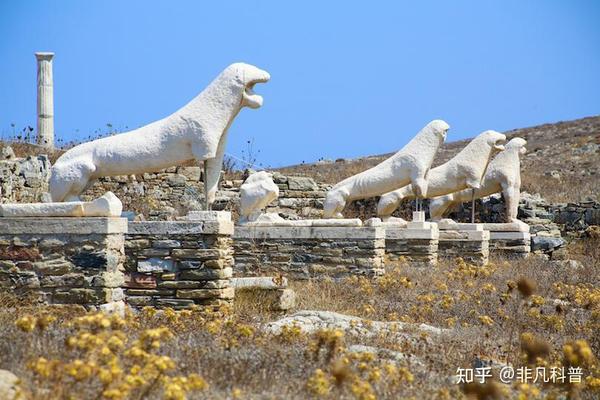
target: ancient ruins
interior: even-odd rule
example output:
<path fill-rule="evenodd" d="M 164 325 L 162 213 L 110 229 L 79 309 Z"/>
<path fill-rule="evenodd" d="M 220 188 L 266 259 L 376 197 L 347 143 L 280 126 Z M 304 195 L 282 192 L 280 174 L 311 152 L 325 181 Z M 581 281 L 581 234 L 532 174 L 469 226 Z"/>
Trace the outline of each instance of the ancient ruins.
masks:
<path fill-rule="evenodd" d="M 269 81 L 269 73 L 247 64 L 239 63 L 228 66 L 202 93 L 174 114 L 135 130 L 77 145 L 63 154 L 51 167 L 46 157 L 19 159 L 7 152 L 0 164 L 3 176 L 0 186 L 0 264 L 7 278 L 1 289 L 37 295 L 40 301 L 52 304 L 77 304 L 108 309 L 151 306 L 181 308 L 231 303 L 237 290 L 259 287 L 273 291 L 274 309 L 289 309 L 295 296 L 283 283 L 275 283 L 273 276 L 291 279 L 338 278 L 351 275 L 378 277 L 400 262 L 416 268 L 435 268 L 439 258 L 458 258 L 476 265 L 485 265 L 494 252 L 510 257 L 525 257 L 538 249 L 559 247 L 537 238 L 561 237 L 518 220 L 520 189 L 520 156 L 525 153 L 525 139 L 513 138 L 505 146 L 506 136 L 494 131 L 484 131 L 451 160 L 435 168 L 431 168 L 450 125 L 437 119 L 426 125 L 404 148 L 374 167 L 328 187 L 305 177 L 288 177 L 276 172 L 259 171 L 236 183 L 220 180 L 228 128 L 243 107 L 259 108 L 263 98 L 252 91 L 255 84 Z M 186 215 L 137 221 L 111 189 L 123 196 L 143 196 L 149 188 L 121 176 L 136 175 L 165 189 L 164 202 L 180 200 L 187 189 L 193 190 L 205 210 L 192 210 Z M 51 53 L 39 53 L 39 136 L 43 146 L 53 147 Z M 455 206 L 502 193 L 506 203 L 505 221 L 475 222 L 473 209 L 471 221 L 454 221 L 442 217 Z M 343 210 L 354 200 L 380 197 L 375 218 L 343 218 Z M 409 221 L 391 215 L 403 201 L 418 200 Z M 230 193 L 225 200 L 231 211 L 210 211 L 214 204 L 223 201 L 217 193 Z M 104 193 L 92 188 L 94 181 L 101 181 Z"/>

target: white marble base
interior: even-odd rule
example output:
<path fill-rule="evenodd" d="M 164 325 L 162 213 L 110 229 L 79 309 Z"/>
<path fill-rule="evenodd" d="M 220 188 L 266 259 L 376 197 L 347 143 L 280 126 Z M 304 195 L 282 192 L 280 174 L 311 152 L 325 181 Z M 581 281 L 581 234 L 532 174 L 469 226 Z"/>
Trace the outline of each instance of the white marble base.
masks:
<path fill-rule="evenodd" d="M 73 202 L 33 203 L 7 204 L 0 205 L 0 217 L 10 218 L 33 217 L 100 217 L 120 217 L 122 210 L 122 202 L 111 192 L 106 192 L 104 195 L 90 202 L 77 201 Z"/>
<path fill-rule="evenodd" d="M 254 221 L 240 221 L 240 226 L 279 227 L 359 227 L 363 226 L 362 220 L 358 219 L 318 219 L 296 220 L 286 220 L 274 213 L 267 213 L 259 216 Z M 367 225 L 371 227 L 375 225 Z"/>
<path fill-rule="evenodd" d="M 438 222 L 438 228 L 441 230 L 448 230 L 471 231 L 480 231 L 489 230 L 484 228 L 484 224 L 480 223 L 459 223 L 454 221 L 450 219 L 443 219 Z"/>
<path fill-rule="evenodd" d="M 231 222 L 231 212 L 227 211 L 190 211 L 185 218 L 186 220 L 195 221 L 205 221 L 226 222 Z"/>
<path fill-rule="evenodd" d="M 445 240 L 468 241 L 486 241 L 490 240 L 491 236 L 490 231 L 478 230 L 479 231 L 471 230 L 440 230 L 439 235 L 440 240 Z"/>
<path fill-rule="evenodd" d="M 483 223 L 483 229 L 488 230 L 494 232 L 529 232 L 529 225 L 521 221 L 516 221 L 509 223 Z"/>
<path fill-rule="evenodd" d="M 260 276 L 262 277 L 247 277 L 231 278 L 230 282 L 231 286 L 237 290 L 242 289 L 259 289 L 264 290 L 283 289 L 288 287 L 288 281 L 286 277 Z"/>
<path fill-rule="evenodd" d="M 429 223 L 428 227 L 420 228 L 412 228 L 409 226 L 408 228 L 404 228 L 388 226 L 384 226 L 386 234 L 386 239 L 439 239 L 439 231 L 436 223 Z"/>
<path fill-rule="evenodd" d="M 425 212 L 423 211 L 416 211 L 412 213 L 413 217 L 412 222 L 425 222 Z"/>
<path fill-rule="evenodd" d="M 529 241 L 531 237 L 530 232 L 512 232 L 494 231 L 490 231 L 490 240 L 525 240 Z"/>

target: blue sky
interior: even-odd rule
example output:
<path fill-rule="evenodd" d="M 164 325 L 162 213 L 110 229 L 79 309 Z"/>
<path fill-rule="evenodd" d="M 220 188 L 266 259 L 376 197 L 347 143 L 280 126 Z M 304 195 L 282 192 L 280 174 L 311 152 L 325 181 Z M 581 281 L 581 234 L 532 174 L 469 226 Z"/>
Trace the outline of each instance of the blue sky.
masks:
<path fill-rule="evenodd" d="M 449 141 L 470 137 L 486 129 L 503 130 L 600 114 L 600 1 L 369 1 L 220 1 L 0 1 L 0 8 L 0 133 L 11 134 L 11 122 L 18 128 L 35 124 L 36 100 L 36 68 L 34 51 L 54 51 L 55 131 L 63 140 L 82 139 L 111 123 L 116 129 L 135 128 L 170 114 L 193 98 L 227 65 L 238 60 L 254 64 L 272 73 L 272 81 L 255 89 L 264 97 L 264 106 L 257 110 L 244 109 L 233 125 L 227 152 L 240 157 L 248 139 L 253 139 L 263 165 L 280 166 L 325 158 L 356 157 L 399 150 L 424 124 L 439 117 L 450 123 Z"/>

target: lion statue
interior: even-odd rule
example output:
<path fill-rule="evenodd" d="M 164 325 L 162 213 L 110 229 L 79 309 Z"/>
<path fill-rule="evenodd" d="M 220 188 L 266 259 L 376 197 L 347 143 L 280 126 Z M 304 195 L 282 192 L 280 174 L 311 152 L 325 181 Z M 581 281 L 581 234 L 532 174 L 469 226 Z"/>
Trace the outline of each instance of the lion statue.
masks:
<path fill-rule="evenodd" d="M 408 184 L 412 183 L 419 195 L 425 196 L 428 189 L 425 176 L 431 165 L 439 147 L 445 140 L 449 125 L 441 120 L 434 120 L 424 127 L 411 141 L 395 154 L 374 167 L 341 181 L 328 191 L 324 204 L 323 218 L 343 218 L 342 212 L 348 201 L 377 196 Z"/>
<path fill-rule="evenodd" d="M 432 220 L 439 220 L 452 207 L 461 203 L 488 196 L 497 193 L 502 192 L 506 202 L 506 222 L 516 222 L 520 195 L 520 187 L 521 183 L 520 172 L 520 156 L 526 153 L 526 140 L 517 137 L 512 139 L 506 144 L 505 149 L 496 155 L 488 166 L 480 188 L 474 191 L 468 190 L 464 190 L 433 199 L 430 204 L 430 212 Z"/>
<path fill-rule="evenodd" d="M 472 140 L 468 145 L 449 161 L 437 167 L 431 169 L 426 176 L 428 190 L 425 197 L 430 198 L 436 197 L 467 188 L 478 189 L 490 159 L 494 153 L 504 149 L 503 144 L 506 140 L 506 135 L 490 130 L 482 133 Z M 411 200 L 420 196 L 420 191 L 412 185 L 407 185 L 384 195 L 380 198 L 377 208 L 377 215 L 384 220 L 388 219 L 404 200 Z"/>
<path fill-rule="evenodd" d="M 206 203 L 206 209 L 210 209 L 214 201 L 223 160 L 228 129 L 237 115 L 243 107 L 258 108 L 262 105 L 263 98 L 253 92 L 254 84 L 267 82 L 270 78 L 269 73 L 249 64 L 241 63 L 234 63 L 221 72 L 199 95 L 181 109 L 165 118 L 129 132 L 84 143 L 74 147 L 63 154 L 52 167 L 49 188 L 52 201 L 59 202 L 79 200 L 79 195 L 98 178 L 107 176 L 141 174 L 147 172 L 153 172 L 193 160 L 204 162 L 204 187 Z"/>
<path fill-rule="evenodd" d="M 273 201 L 279 197 L 279 188 L 274 182 L 271 175 L 265 171 L 262 171 L 251 174 L 240 187 L 240 223 L 252 222 L 258 220 L 261 215 L 264 215 L 265 208 Z"/>

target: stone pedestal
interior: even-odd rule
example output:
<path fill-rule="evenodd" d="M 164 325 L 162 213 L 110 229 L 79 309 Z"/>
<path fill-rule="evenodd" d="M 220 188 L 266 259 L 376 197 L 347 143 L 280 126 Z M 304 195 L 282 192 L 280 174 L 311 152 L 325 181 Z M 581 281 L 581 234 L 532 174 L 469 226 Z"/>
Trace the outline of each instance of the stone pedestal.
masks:
<path fill-rule="evenodd" d="M 324 277 L 341 277 L 353 274 L 371 276 L 381 275 L 384 271 L 383 260 L 385 249 L 385 232 L 382 226 L 333 226 L 329 227 L 319 226 L 236 226 L 234 236 L 235 262 L 235 273 L 239 276 L 257 276 L 271 274 L 282 274 L 290 278 L 301 279 Z"/>
<path fill-rule="evenodd" d="M 438 253 L 439 231 L 436 223 L 420 221 L 418 217 L 414 220 L 408 223 L 407 227 L 396 227 L 392 224 L 385 224 L 385 246 L 386 258 L 392 265 L 403 259 L 416 266 L 436 266 L 438 258 Z"/>
<path fill-rule="evenodd" d="M 490 231 L 490 250 L 491 254 L 500 254 L 505 256 L 509 256 L 523 258 L 527 257 L 531 251 L 531 236 L 529 232 L 529 226 L 521 221 L 513 223 L 489 223 L 483 224 L 483 228 Z"/>
<path fill-rule="evenodd" d="M 57 218 L 0 218 L 0 290 L 14 293 L 20 296 L 33 295 L 45 304 L 79 304 L 90 308 L 122 301 L 124 297 L 123 288 L 124 235 L 127 231 L 127 221 L 123 218 Z"/>
<path fill-rule="evenodd" d="M 489 261 L 489 248 L 490 232 L 483 229 L 483 224 L 459 223 L 455 223 L 451 225 L 440 223 L 438 226 L 440 230 L 439 235 L 439 256 L 445 258 L 461 258 L 469 263 L 477 265 L 486 265 Z"/>
<path fill-rule="evenodd" d="M 125 284 L 128 305 L 135 307 L 151 306 L 179 308 L 187 308 L 195 305 L 208 306 L 217 306 L 231 303 L 234 296 L 234 290 L 230 283 L 234 261 L 231 236 L 233 232 L 233 225 L 229 212 L 203 212 L 196 215 L 194 220 L 174 221 L 129 222 L 129 232 L 126 237 L 125 248 L 127 256 Z"/>

